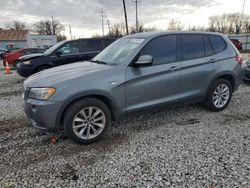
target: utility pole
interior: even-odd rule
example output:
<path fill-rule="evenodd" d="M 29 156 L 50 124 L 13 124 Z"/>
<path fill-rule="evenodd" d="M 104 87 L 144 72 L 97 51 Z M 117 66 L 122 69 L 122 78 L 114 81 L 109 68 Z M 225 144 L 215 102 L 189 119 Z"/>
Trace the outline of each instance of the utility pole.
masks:
<path fill-rule="evenodd" d="M 102 36 L 104 36 L 104 12 L 102 8 L 101 12 L 102 24 Z"/>
<path fill-rule="evenodd" d="M 128 27 L 127 15 L 126 6 L 125 0 L 123 0 L 124 13 L 125 19 L 126 32 L 127 36 L 129 34 Z"/>
<path fill-rule="evenodd" d="M 109 32 L 109 34 L 111 29 L 110 28 L 110 22 L 108 18 L 107 19 L 107 24 Z"/>
<path fill-rule="evenodd" d="M 243 4 L 242 13 L 240 21 L 239 31 L 238 32 L 240 33 L 241 28 L 244 17 L 245 1 L 247 0 L 243 0 Z"/>
<path fill-rule="evenodd" d="M 52 35 L 56 35 L 55 34 L 54 28 L 55 30 L 54 25 L 54 21 L 53 16 L 51 16 L 51 20 L 52 30 Z"/>
<path fill-rule="evenodd" d="M 71 40 L 72 40 L 72 36 L 71 25 L 69 25 L 69 28 Z"/>
<path fill-rule="evenodd" d="M 142 2 L 139 0 L 134 0 L 136 1 L 132 1 L 135 3 L 136 7 L 136 32 L 138 32 L 139 21 L 138 20 L 138 3 Z"/>

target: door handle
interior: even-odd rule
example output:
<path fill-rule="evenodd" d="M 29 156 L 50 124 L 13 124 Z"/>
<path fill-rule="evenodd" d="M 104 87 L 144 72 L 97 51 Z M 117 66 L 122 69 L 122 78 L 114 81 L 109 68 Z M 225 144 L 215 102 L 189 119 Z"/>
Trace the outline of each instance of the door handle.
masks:
<path fill-rule="evenodd" d="M 169 68 L 169 71 L 173 71 L 178 69 L 178 67 L 177 66 L 173 66 Z"/>
<path fill-rule="evenodd" d="M 214 63 L 218 60 L 212 58 L 212 59 L 209 60 L 210 63 Z"/>

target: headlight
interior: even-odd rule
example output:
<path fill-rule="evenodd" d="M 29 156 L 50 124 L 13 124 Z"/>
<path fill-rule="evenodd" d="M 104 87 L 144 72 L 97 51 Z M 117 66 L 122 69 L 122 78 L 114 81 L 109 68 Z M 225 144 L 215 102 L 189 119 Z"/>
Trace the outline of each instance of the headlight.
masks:
<path fill-rule="evenodd" d="M 28 95 L 28 98 L 38 99 L 42 100 L 46 100 L 54 94 L 56 90 L 55 88 L 31 88 Z"/>
<path fill-rule="evenodd" d="M 24 61 L 23 64 L 28 65 L 32 64 L 31 63 L 31 61 Z"/>

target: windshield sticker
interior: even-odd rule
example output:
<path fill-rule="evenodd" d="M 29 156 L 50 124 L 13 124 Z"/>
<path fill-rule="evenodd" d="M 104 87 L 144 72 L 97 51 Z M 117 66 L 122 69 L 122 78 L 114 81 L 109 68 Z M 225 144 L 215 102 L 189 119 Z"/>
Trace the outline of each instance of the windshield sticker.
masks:
<path fill-rule="evenodd" d="M 137 43 L 141 43 L 145 40 L 143 39 L 131 39 L 130 42 Z"/>

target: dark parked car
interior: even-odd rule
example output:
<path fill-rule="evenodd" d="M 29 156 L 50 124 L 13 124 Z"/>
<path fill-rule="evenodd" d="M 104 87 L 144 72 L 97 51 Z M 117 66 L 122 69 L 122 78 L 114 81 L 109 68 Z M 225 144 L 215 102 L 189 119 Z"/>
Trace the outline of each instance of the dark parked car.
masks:
<path fill-rule="evenodd" d="M 242 50 L 243 48 L 242 47 L 242 43 L 237 39 L 230 39 L 231 41 L 235 46 L 238 50 Z"/>
<path fill-rule="evenodd" d="M 3 59 L 4 54 L 7 52 L 7 49 L 0 49 L 0 59 Z"/>
<path fill-rule="evenodd" d="M 67 41 L 63 41 L 58 43 L 46 51 L 42 54 L 36 54 L 24 56 L 20 58 L 18 63 L 16 67 L 17 72 L 22 76 L 27 77 L 33 74 L 52 67 L 63 65 L 76 62 L 85 60 L 89 60 L 96 56 L 97 54 L 117 39 L 101 38 L 91 38 L 89 39 L 82 39 Z"/>
<path fill-rule="evenodd" d="M 8 62 L 8 64 L 15 67 L 16 63 L 17 63 L 19 58 L 25 55 L 36 54 L 40 54 L 44 52 L 45 51 L 44 49 L 36 48 L 23 48 L 25 49 L 20 49 L 12 52 L 5 55 L 4 56 L 3 65 L 6 66 L 6 62 Z"/>
<path fill-rule="evenodd" d="M 71 140 L 85 144 L 97 141 L 107 130 L 112 120 L 117 120 L 135 112 L 154 108 L 174 103 L 204 103 L 211 111 L 220 111 L 226 108 L 230 101 L 233 92 L 236 91 L 241 82 L 242 69 L 241 65 L 242 61 L 238 51 L 225 35 L 213 33 L 193 32 L 155 32 L 151 33 L 143 33 L 127 36 L 116 41 L 104 50 L 89 62 L 81 62 L 44 71 L 28 78 L 24 83 L 24 105 L 25 111 L 33 126 L 42 130 L 51 131 L 64 130 Z"/>

